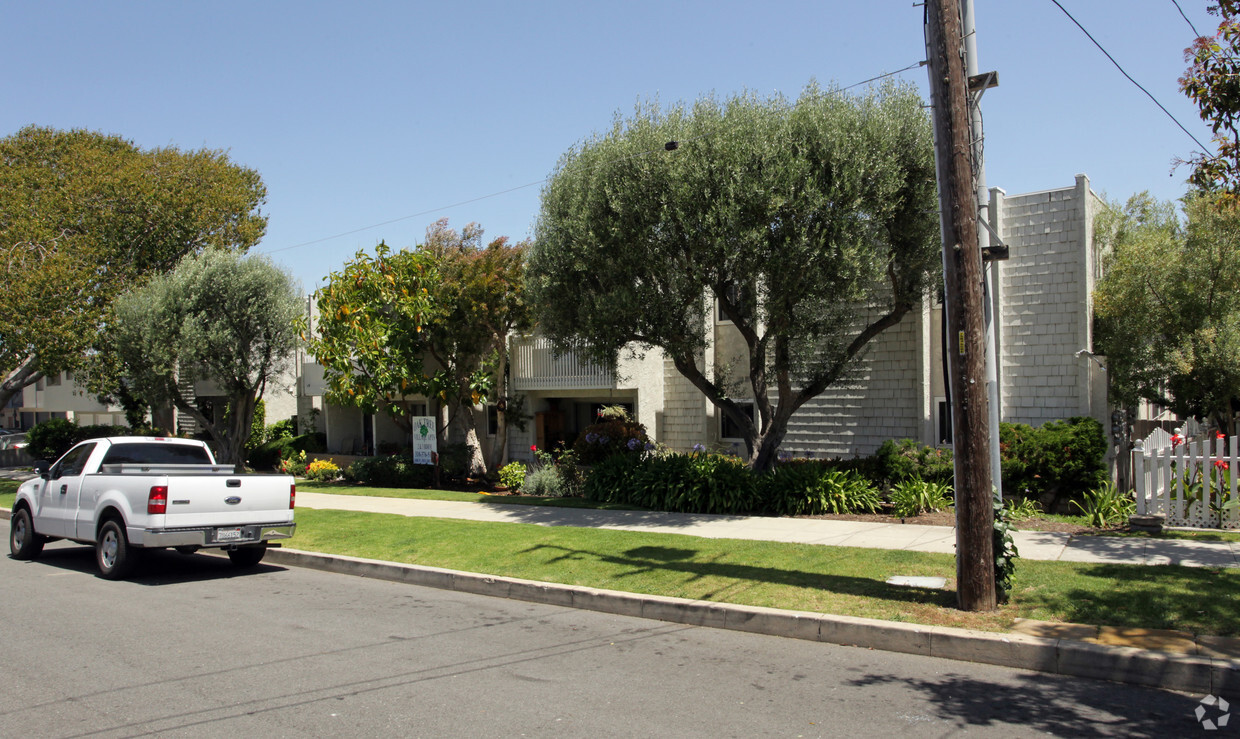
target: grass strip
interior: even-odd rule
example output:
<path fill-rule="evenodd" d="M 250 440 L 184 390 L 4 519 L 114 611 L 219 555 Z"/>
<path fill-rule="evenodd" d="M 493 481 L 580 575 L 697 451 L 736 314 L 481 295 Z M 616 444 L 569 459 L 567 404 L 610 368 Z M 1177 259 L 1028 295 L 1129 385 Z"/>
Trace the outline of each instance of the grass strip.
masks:
<path fill-rule="evenodd" d="M 340 511 L 301 509 L 297 513 L 298 531 L 290 548 L 631 592 L 919 623 L 1003 631 L 1018 617 L 1086 624 L 1181 630 L 1199 634 L 1230 635 L 1240 634 L 1240 570 L 1180 567 L 1019 561 L 1012 601 L 992 613 L 967 613 L 955 609 L 955 559 L 952 555 L 740 540 L 708 539 L 684 535 L 466 521 Z M 940 591 L 886 585 L 885 580 L 894 575 L 946 577 L 949 590 Z"/>
<path fill-rule="evenodd" d="M 430 500 L 497 503 L 503 504 L 597 509 L 602 510 L 646 510 L 641 507 L 597 502 L 578 497 L 549 497 L 489 494 L 482 492 L 470 492 L 434 489 L 415 489 L 376 487 L 346 483 L 327 483 L 304 480 L 297 480 L 297 489 L 309 492 L 346 495 Z"/>

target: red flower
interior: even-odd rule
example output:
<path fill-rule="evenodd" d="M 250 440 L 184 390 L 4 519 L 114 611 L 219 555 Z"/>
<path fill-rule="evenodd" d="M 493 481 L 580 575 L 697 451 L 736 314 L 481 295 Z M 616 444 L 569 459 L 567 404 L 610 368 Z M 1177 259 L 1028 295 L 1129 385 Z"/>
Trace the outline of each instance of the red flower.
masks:
<path fill-rule="evenodd" d="M 1178 434 L 1176 434 L 1171 437 L 1172 447 L 1174 449 L 1185 441 L 1183 437 Z"/>
<path fill-rule="evenodd" d="M 535 452 L 539 449 L 538 448 L 536 444 L 530 446 L 530 451 Z"/>
<path fill-rule="evenodd" d="M 1220 431 L 1221 432 L 1216 432 L 1216 439 L 1224 439 L 1225 435 Z"/>
<path fill-rule="evenodd" d="M 1215 468 L 1223 470 L 1229 470 L 1229 463 L 1222 460 L 1213 462 Z"/>

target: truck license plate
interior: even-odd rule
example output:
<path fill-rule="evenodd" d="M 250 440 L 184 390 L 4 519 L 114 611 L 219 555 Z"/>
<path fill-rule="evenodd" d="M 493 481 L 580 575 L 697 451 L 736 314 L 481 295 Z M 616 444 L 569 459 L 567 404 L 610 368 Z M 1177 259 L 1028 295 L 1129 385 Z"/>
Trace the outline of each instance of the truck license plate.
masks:
<path fill-rule="evenodd" d="M 243 531 L 239 526 L 238 528 L 220 529 L 217 530 L 217 541 L 237 541 L 243 539 Z"/>

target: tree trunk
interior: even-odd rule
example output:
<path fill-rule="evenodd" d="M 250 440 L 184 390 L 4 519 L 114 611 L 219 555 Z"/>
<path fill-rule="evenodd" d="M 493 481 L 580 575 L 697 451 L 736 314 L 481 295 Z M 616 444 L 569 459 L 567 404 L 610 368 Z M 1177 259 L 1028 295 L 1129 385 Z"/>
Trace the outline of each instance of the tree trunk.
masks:
<path fill-rule="evenodd" d="M 467 451 L 466 475 L 479 478 L 487 473 L 487 464 L 482 454 L 476 430 L 474 410 L 473 406 L 463 401 L 455 404 L 457 409 L 453 415 L 453 425 L 456 429 L 455 438 L 464 442 Z"/>
<path fill-rule="evenodd" d="M 29 355 L 20 362 L 17 367 L 8 373 L 0 383 L 0 408 L 7 407 L 11 400 L 27 386 L 36 382 L 43 377 L 43 373 L 37 368 L 37 358 L 33 355 Z"/>

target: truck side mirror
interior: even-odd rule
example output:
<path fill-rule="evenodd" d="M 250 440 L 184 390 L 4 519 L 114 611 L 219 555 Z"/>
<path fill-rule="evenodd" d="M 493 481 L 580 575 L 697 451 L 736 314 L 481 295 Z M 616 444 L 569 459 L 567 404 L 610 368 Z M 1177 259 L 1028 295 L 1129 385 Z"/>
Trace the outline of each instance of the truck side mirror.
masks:
<path fill-rule="evenodd" d="M 48 475 L 51 465 L 49 461 L 40 459 L 33 462 L 33 469 L 42 479 L 48 479 L 49 475 Z"/>

